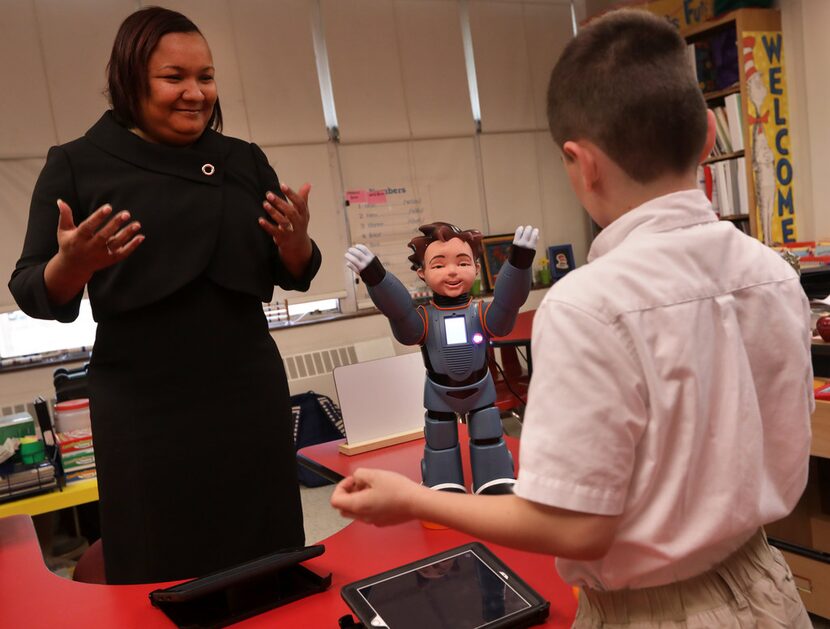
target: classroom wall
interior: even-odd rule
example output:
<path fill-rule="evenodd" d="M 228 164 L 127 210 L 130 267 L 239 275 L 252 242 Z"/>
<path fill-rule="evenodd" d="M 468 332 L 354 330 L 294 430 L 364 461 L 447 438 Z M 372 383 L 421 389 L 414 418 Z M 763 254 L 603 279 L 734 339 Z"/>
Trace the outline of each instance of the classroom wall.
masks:
<path fill-rule="evenodd" d="M 799 220 L 799 240 L 830 239 L 830 214 L 827 210 L 827 203 L 830 198 L 830 179 L 827 175 L 827 166 L 830 161 L 830 124 L 825 111 L 830 100 L 827 63 L 830 58 L 830 39 L 827 35 L 830 28 L 830 2 L 810 0 L 780 0 L 787 59 L 787 78 L 789 82 L 792 142 L 792 148 L 795 159 L 795 198 Z"/>
<path fill-rule="evenodd" d="M 283 181 L 296 188 L 306 181 L 312 182 L 310 231 L 323 252 L 323 267 L 307 295 L 277 291 L 275 298 L 298 302 L 313 298 L 349 296 L 353 286 L 341 259 L 351 241 L 344 209 L 345 190 L 399 185 L 418 191 L 434 220 L 447 220 L 488 233 L 512 232 L 520 222 L 540 226 L 543 244 L 573 243 L 577 263 L 585 262 L 591 226 L 570 190 L 556 149 L 546 130 L 545 93 L 550 69 L 572 34 L 570 3 L 564 0 L 193 0 L 166 0 L 160 4 L 187 14 L 205 34 L 213 53 L 226 133 L 260 144 Z M 4 78 L 0 118 L 13 123 L 0 125 L 0 276 L 7 278 L 19 254 L 27 218 L 30 193 L 49 147 L 81 136 L 106 109 L 105 68 L 116 29 L 125 16 L 147 2 L 121 0 L 4 0 L 0 34 L 0 73 Z M 324 117 L 314 45 L 315 27 L 327 47 L 340 141 L 330 142 Z M 468 14 L 481 106 L 481 133 L 477 133 L 468 90 L 461 15 Z M 0 284 L 0 311 L 16 308 L 3 280 Z M 409 237 L 401 237 L 402 253 Z"/>
<path fill-rule="evenodd" d="M 436 217 L 490 233 L 511 232 L 519 222 L 540 226 L 543 244 L 572 242 L 577 263 L 584 263 L 590 236 L 590 225 L 569 188 L 557 151 L 547 133 L 544 102 L 548 72 L 573 31 L 568 0 L 320 0 L 168 0 L 158 3 L 186 14 L 200 27 L 212 48 L 227 134 L 260 143 L 283 181 L 295 187 L 308 180 L 313 184 L 311 232 L 323 251 L 324 267 L 312 287 L 311 296 L 344 296 L 352 286 L 341 257 L 350 241 L 344 215 L 343 194 L 345 189 L 402 184 L 428 188 Z M 4 0 L 0 32 L 0 73 L 5 78 L 0 103 L 0 185 L 0 311 L 16 309 L 5 284 L 20 251 L 27 220 L 29 197 L 49 147 L 81 136 L 106 109 L 105 68 L 116 29 L 125 16 L 146 2 L 127 0 Z M 411 351 L 392 342 L 385 319 L 377 315 L 273 332 L 284 356 L 363 341 L 389 338 L 396 352 Z M 0 374 L 0 408 L 52 393 L 52 366 Z M 329 141 L 323 113 L 313 39 L 315 23 L 325 38 L 339 123 L 340 143 Z M 471 110 L 461 30 L 461 10 L 468 12 L 481 105 L 481 133 L 477 133 Z M 302 300 L 306 295 L 276 293 L 276 299 Z M 300 380 L 291 389 L 304 390 Z"/>

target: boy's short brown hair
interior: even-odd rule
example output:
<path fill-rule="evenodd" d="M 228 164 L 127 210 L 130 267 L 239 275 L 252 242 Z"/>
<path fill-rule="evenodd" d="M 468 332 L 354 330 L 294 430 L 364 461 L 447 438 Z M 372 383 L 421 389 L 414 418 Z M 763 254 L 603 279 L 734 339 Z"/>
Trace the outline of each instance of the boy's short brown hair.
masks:
<path fill-rule="evenodd" d="M 687 60 L 685 43 L 678 30 L 665 19 L 642 10 L 626 9 L 612 12 L 587 25 L 566 47 L 552 72 L 547 99 L 549 125 L 554 139 L 561 149 L 566 141 L 589 140 L 598 146 L 636 182 L 648 183 L 666 174 L 681 174 L 696 166 L 706 139 L 707 127 L 706 104 Z"/>
<path fill-rule="evenodd" d="M 482 233 L 477 230 L 462 230 L 456 226 L 445 222 L 436 222 L 420 226 L 419 229 L 423 235 L 414 237 L 407 245 L 414 252 L 407 258 L 411 263 L 411 269 L 415 271 L 423 267 L 426 250 L 431 243 L 438 241 L 445 242 L 457 238 L 470 245 L 475 262 L 479 259 L 481 252 L 481 245 Z"/>

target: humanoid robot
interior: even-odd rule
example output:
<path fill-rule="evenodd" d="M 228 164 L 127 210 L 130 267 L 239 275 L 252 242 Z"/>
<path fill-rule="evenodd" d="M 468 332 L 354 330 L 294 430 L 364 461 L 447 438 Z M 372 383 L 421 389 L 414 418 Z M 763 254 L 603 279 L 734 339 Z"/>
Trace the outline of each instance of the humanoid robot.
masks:
<path fill-rule="evenodd" d="M 366 283 L 370 297 L 378 308 L 389 320 L 393 335 L 404 345 L 420 345 L 427 372 L 424 393 L 426 443 L 421 467 L 423 484 L 437 490 L 465 492 L 456 415 L 467 415 L 470 440 L 470 455 L 474 492 L 484 494 L 511 493 L 515 483 L 513 460 L 504 440 L 500 415 L 494 404 L 496 397 L 495 387 L 488 368 L 487 351 L 489 337 L 505 335 L 512 329 L 519 309 L 528 296 L 532 279 L 531 267 L 539 231 L 529 226 L 517 228 L 508 259 L 498 272 L 492 303 L 473 300 L 469 292 L 477 274 L 482 234 L 476 230 L 462 230 L 448 223 L 438 222 L 419 227 L 423 235 L 410 240 L 412 268 L 434 293 L 430 304 L 416 306 L 402 283 L 384 268 L 377 257 L 364 244 L 351 247 L 346 254 L 346 263 Z"/>

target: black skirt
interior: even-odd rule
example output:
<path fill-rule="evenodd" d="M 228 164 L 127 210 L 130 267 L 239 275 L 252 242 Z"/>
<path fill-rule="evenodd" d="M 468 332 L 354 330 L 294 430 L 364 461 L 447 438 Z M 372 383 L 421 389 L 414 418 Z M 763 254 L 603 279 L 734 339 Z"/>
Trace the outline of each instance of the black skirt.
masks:
<path fill-rule="evenodd" d="M 282 363 L 258 299 L 222 288 L 201 278 L 159 303 L 99 323 L 90 368 L 90 404 L 100 499 L 101 529 L 108 583 L 155 582 L 191 578 L 285 548 L 304 545 L 302 514 L 296 471 L 288 387 Z"/>

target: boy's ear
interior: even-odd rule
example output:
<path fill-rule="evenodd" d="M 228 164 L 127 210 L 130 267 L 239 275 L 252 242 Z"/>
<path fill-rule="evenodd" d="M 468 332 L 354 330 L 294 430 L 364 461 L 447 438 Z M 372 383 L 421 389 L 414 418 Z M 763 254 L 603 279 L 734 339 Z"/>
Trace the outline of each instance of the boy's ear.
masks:
<path fill-rule="evenodd" d="M 418 269 L 417 268 L 416 273 L 421 280 L 424 281 L 425 281 L 425 279 L 423 267 L 422 267 Z"/>
<path fill-rule="evenodd" d="M 593 150 L 594 145 L 586 142 L 567 141 L 563 144 L 562 151 L 566 160 L 575 168 L 580 180 L 581 185 L 584 190 L 590 190 L 596 187 L 599 177 L 599 172 L 597 160 Z"/>
<path fill-rule="evenodd" d="M 716 138 L 716 128 L 717 130 L 715 115 L 711 109 L 707 109 L 707 133 L 704 147 L 698 161 L 701 162 L 709 157 L 714 146 Z"/>

